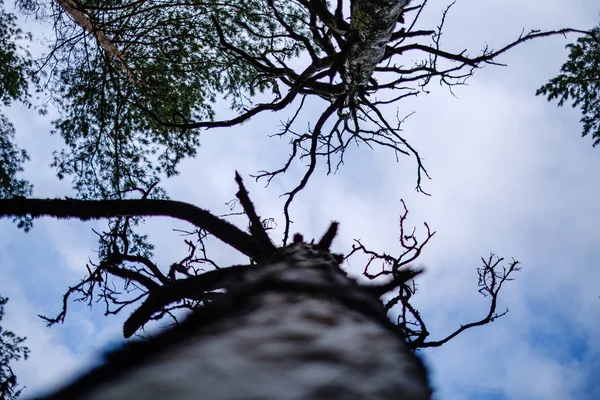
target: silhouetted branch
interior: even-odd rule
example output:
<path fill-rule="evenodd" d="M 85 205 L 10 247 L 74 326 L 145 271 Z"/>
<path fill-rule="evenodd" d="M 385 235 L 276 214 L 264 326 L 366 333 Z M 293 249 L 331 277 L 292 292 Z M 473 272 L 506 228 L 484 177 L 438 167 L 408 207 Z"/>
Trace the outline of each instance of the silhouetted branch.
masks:
<path fill-rule="evenodd" d="M 20 198 L 16 199 L 0 199 L 0 217 L 29 215 L 34 218 L 45 216 L 60 218 L 76 218 L 83 221 L 94 219 L 109 218 L 123 216 L 165 216 L 185 220 L 200 228 L 204 229 L 227 244 L 249 257 L 258 260 L 261 256 L 254 239 L 249 235 L 228 222 L 213 215 L 207 211 L 187 203 L 168 200 L 97 200 L 27 199 Z"/>
<path fill-rule="evenodd" d="M 323 112 L 313 130 L 311 133 L 311 146 L 308 154 L 310 161 L 308 168 L 300 182 L 296 187 L 289 192 L 284 194 L 288 197 L 284 205 L 285 228 L 284 229 L 283 244 L 285 245 L 289 237 L 289 233 L 291 220 L 290 219 L 289 208 L 294 198 L 306 185 L 310 177 L 316 168 L 317 158 L 316 152 L 319 136 L 324 125 L 331 116 L 343 103 L 345 97 L 339 97 L 336 101 L 332 102 L 328 108 Z"/>
<path fill-rule="evenodd" d="M 69 288 L 63 296 L 62 310 L 56 317 L 52 318 L 39 315 L 50 327 L 55 324 L 64 322 L 67 312 L 68 301 L 73 294 L 78 293 L 82 295 L 74 300 L 77 301 L 83 301 L 87 299 L 88 305 L 91 306 L 93 299 L 93 295 L 97 285 L 101 286 L 100 290 L 103 291 L 99 298 L 104 299 L 106 306 L 105 315 L 116 314 L 125 306 L 136 302 L 151 290 L 160 288 L 160 284 L 140 272 L 117 266 L 124 261 L 141 263 L 146 266 L 150 265 L 158 270 L 157 266 L 149 260 L 144 257 L 125 254 L 110 254 L 108 257 L 97 265 L 90 264 L 96 268 L 92 271 L 87 263 L 88 276 L 76 285 Z M 107 282 L 109 276 L 113 276 L 123 279 L 128 285 L 131 281 L 137 283 L 136 288 L 140 290 L 142 294 L 136 298 L 123 301 L 115 299 L 115 295 L 122 294 L 114 289 L 110 289 Z M 116 310 L 110 308 L 111 304 L 120 304 Z M 160 275 L 164 276 L 159 270 Z"/>
<path fill-rule="evenodd" d="M 478 279 L 479 292 L 485 297 L 490 296 L 490 305 L 488 313 L 485 317 L 478 321 L 462 325 L 452 333 L 443 339 L 438 341 L 422 342 L 414 342 L 415 347 L 425 348 L 426 347 L 438 347 L 452 339 L 465 330 L 475 327 L 485 325 L 504 315 L 508 312 L 508 308 L 500 313 L 496 313 L 497 305 L 498 295 L 504 283 L 513 280 L 511 274 L 521 269 L 518 266 L 519 262 L 513 259 L 507 267 L 503 266 L 500 272 L 498 265 L 505 260 L 492 253 L 487 260 L 482 257 L 483 266 L 477 269 L 479 278 Z"/>
<path fill-rule="evenodd" d="M 394 295 L 383 303 L 386 311 L 393 312 L 394 307 L 400 306 L 397 318 L 397 324 L 406 336 L 409 346 L 414 349 L 429 347 L 437 347 L 442 345 L 466 330 L 475 327 L 485 325 L 506 314 L 508 309 L 501 313 L 497 312 L 498 295 L 504 283 L 514 279 L 510 276 L 515 272 L 519 271 L 518 262 L 514 260 L 506 267 L 499 265 L 504 259 L 493 254 L 486 260 L 482 258 L 484 266 L 477 269 L 479 292 L 490 299 L 490 304 L 487 316 L 477 321 L 462 325 L 451 334 L 438 341 L 425 341 L 430 334 L 420 313 L 409 301 L 418 289 L 413 279 L 423 270 L 408 268 L 421 254 L 424 247 L 435 234 L 425 222 L 427 235 L 424 241 L 419 242 L 415 235 L 415 228 L 408 234 L 404 226 L 408 213 L 405 203 L 401 200 L 404 210 L 400 218 L 400 244 L 402 249 L 399 256 L 395 257 L 385 253 L 378 253 L 365 247 L 360 240 L 356 240 L 351 252 L 347 255 L 346 259 L 359 252 L 369 257 L 364 269 L 363 275 L 372 280 L 385 276 L 389 276 L 393 279 L 386 284 L 375 285 L 369 290 L 373 293 L 380 296 L 394 289 Z M 381 270 L 372 273 L 371 269 L 375 261 L 382 261 Z"/>
<path fill-rule="evenodd" d="M 270 257 L 276 249 L 268 235 L 262 223 L 260 218 L 257 214 L 254 206 L 244 185 L 241 177 L 236 170 L 235 177 L 236 182 L 238 185 L 239 189 L 236 195 L 240 202 L 244 211 L 250 222 L 250 230 L 258 245 L 261 252 L 261 257 Z"/>
<path fill-rule="evenodd" d="M 8 376 L 2 381 L 0 381 L 0 399 L 16 399 L 21 394 L 22 390 L 26 388 L 25 386 L 18 388 L 18 383 L 17 378 L 10 366 L 7 367 Z"/>
<path fill-rule="evenodd" d="M 385 253 L 377 253 L 366 248 L 360 241 L 355 239 L 355 243 L 352 247 L 352 251 L 345 257 L 348 258 L 354 254 L 360 252 L 369 256 L 369 260 L 365 266 L 363 273 L 364 276 L 371 280 L 384 276 L 390 276 L 394 278 L 401 275 L 402 268 L 407 267 L 417 259 L 421 254 L 423 249 L 429 242 L 436 232 L 432 232 L 427 223 L 424 223 L 427 233 L 426 239 L 419 243 L 415 235 L 415 228 L 409 235 L 405 230 L 405 223 L 409 214 L 404 200 L 400 200 L 404 210 L 400 217 L 399 224 L 400 234 L 399 241 L 402 248 L 402 252 L 397 258 Z M 371 264 L 377 260 L 383 261 L 380 271 L 375 273 L 370 271 Z M 404 274 L 400 280 L 404 279 Z"/>
<path fill-rule="evenodd" d="M 339 224 L 338 222 L 332 222 L 329 227 L 328 229 L 323 236 L 319 241 L 317 245 L 320 249 L 325 251 L 329 251 L 335 237 L 336 236 Z"/>
<path fill-rule="evenodd" d="M 148 297 L 140 307 L 134 311 L 124 324 L 123 329 L 124 337 L 128 338 L 151 319 L 152 315 L 164 309 L 167 305 L 177 302 L 186 298 L 197 300 L 208 300 L 214 297 L 214 290 L 226 289 L 229 284 L 235 281 L 245 269 L 249 267 L 248 265 L 239 265 L 226 268 L 222 268 L 217 270 L 209 271 L 200 275 L 174 281 L 150 291 Z"/>

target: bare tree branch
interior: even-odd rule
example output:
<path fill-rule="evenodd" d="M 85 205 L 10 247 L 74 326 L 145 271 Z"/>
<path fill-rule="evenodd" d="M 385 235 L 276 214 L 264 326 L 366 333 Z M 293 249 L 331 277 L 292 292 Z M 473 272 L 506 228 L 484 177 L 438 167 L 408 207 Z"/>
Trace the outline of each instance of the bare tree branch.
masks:
<path fill-rule="evenodd" d="M 123 329 L 124 337 L 127 338 L 134 334 L 137 330 L 150 320 L 153 314 L 161 311 L 168 305 L 182 300 L 186 298 L 197 300 L 203 300 L 210 299 L 215 296 L 214 290 L 225 289 L 233 282 L 235 282 L 242 272 L 250 266 L 244 265 L 240 265 L 207 272 L 201 275 L 187 278 L 182 280 L 177 280 L 150 291 L 146 300 L 127 320 L 124 324 Z"/>
<path fill-rule="evenodd" d="M 259 247 L 263 257 L 270 257 L 276 249 L 263 226 L 260 218 L 257 214 L 254 206 L 244 185 L 241 177 L 236 170 L 235 178 L 239 188 L 236 196 L 240 201 L 246 215 L 247 215 L 250 222 L 250 230 Z"/>
<path fill-rule="evenodd" d="M 441 340 L 433 341 L 426 341 L 430 334 L 420 312 L 411 303 L 411 298 L 418 290 L 413 278 L 423 270 L 416 270 L 409 267 L 421 254 L 424 247 L 434 235 L 429 226 L 425 223 L 427 234 L 425 240 L 419 241 L 415 235 L 415 228 L 409 234 L 404 226 L 408 213 L 405 203 L 401 200 L 404 210 L 400 217 L 400 236 L 399 240 L 402 250 L 399 256 L 395 257 L 385 253 L 379 253 L 369 249 L 359 240 L 355 240 L 352 250 L 346 257 L 347 259 L 355 254 L 360 253 L 367 255 L 368 259 L 364 269 L 363 275 L 372 280 L 382 277 L 389 276 L 393 279 L 387 283 L 373 286 L 371 290 L 374 294 L 381 295 L 394 289 L 392 297 L 384 302 L 384 308 L 388 313 L 397 314 L 397 324 L 406 336 L 409 346 L 414 349 L 440 346 L 447 342 L 466 330 L 479 326 L 485 325 L 506 314 L 508 309 L 501 313 L 497 313 L 497 304 L 500 291 L 504 283 L 513 279 L 511 274 L 520 270 L 518 262 L 514 260 L 506 267 L 499 265 L 504 259 L 491 254 L 487 260 L 482 258 L 484 266 L 477 269 L 479 292 L 486 297 L 490 296 L 490 304 L 488 314 L 480 320 L 462 325 L 452 333 Z M 380 271 L 372 272 L 373 263 L 381 261 Z M 399 311 L 394 308 L 398 305 Z"/>
<path fill-rule="evenodd" d="M 490 305 L 488 313 L 485 317 L 480 320 L 470 323 L 462 325 L 452 333 L 443 339 L 437 341 L 421 342 L 415 342 L 414 345 L 421 348 L 430 347 L 438 347 L 452 339 L 464 331 L 471 328 L 488 324 L 508 313 L 508 308 L 504 311 L 500 313 L 496 312 L 498 295 L 504 283 L 513 280 L 511 274 L 520 270 L 518 266 L 519 262 L 513 259 L 506 268 L 504 265 L 499 272 L 499 265 L 505 259 L 499 257 L 492 253 L 487 260 L 482 257 L 483 266 L 477 269 L 479 280 L 478 279 L 479 292 L 485 297 L 490 296 Z"/>
<path fill-rule="evenodd" d="M 230 223 L 215 216 L 207 211 L 187 203 L 168 200 L 117 200 L 29 199 L 0 199 L 0 217 L 29 215 L 34 218 L 45 216 L 49 216 L 57 218 L 76 218 L 83 221 L 94 219 L 108 218 L 122 216 L 166 216 L 187 221 L 200 228 L 204 229 L 242 253 L 253 259 L 261 259 L 255 240 L 248 234 L 243 232 Z"/>

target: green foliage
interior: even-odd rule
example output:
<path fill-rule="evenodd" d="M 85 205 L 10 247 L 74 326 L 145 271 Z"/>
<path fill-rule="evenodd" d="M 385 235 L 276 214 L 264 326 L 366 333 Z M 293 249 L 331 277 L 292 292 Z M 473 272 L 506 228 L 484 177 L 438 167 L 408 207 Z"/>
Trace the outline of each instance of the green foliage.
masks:
<path fill-rule="evenodd" d="M 26 51 L 17 45 L 18 41 L 28 40 L 32 38 L 16 27 L 16 19 L 14 15 L 4 11 L 4 1 L 0 0 L 0 103 L 4 106 L 8 106 L 14 101 L 20 101 L 28 105 L 28 81 L 31 77 L 31 69 L 32 63 Z M 23 170 L 23 164 L 28 158 L 27 153 L 15 145 L 14 140 L 15 131 L 13 126 L 0 111 L 0 199 L 21 196 L 28 196 L 33 188 L 29 182 L 17 178 L 17 173 Z M 16 219 L 20 227 L 30 228 L 32 219 L 25 218 Z"/>
<path fill-rule="evenodd" d="M 25 196 L 31 193 L 31 185 L 27 181 L 16 178 L 16 174 L 22 170 L 22 163 L 29 158 L 25 151 L 17 148 L 13 142 L 15 132 L 12 124 L 8 121 L 4 115 L 0 114 L 0 198 L 8 198 L 16 196 Z"/>
<path fill-rule="evenodd" d="M 0 33 L 0 101 L 4 106 L 8 105 L 14 100 L 18 100 L 26 101 L 28 96 L 27 91 L 28 86 L 27 79 L 30 72 L 31 61 L 25 58 L 16 42 L 22 40 L 31 40 L 30 35 L 24 33 L 16 27 L 16 17 L 12 14 L 8 13 L 4 11 L 4 1 L 0 0 Z"/>
<path fill-rule="evenodd" d="M 8 364 L 12 361 L 18 361 L 22 358 L 26 360 L 29 355 L 29 349 L 22 345 L 26 338 L 17 336 L 13 332 L 5 330 L 0 325 L 0 399 L 16 399 L 19 395 L 22 389 L 18 389 L 16 378 Z M 0 297 L 0 322 L 4 315 L 4 305 L 8 302 L 8 298 Z"/>
<path fill-rule="evenodd" d="M 5 12 L 3 0 L 0 1 L 0 101 L 3 106 L 8 106 L 14 101 L 20 101 L 28 105 L 28 79 L 31 79 L 31 62 L 26 51 L 17 45 L 17 41 L 28 40 L 32 39 L 15 26 L 16 19 L 13 14 Z M 26 152 L 15 145 L 14 140 L 15 131 L 14 127 L 2 113 L 0 113 L 0 198 L 9 198 L 19 196 L 26 196 L 31 193 L 32 187 L 30 183 L 17 177 L 17 173 L 23 170 L 22 164 L 28 159 Z M 17 380 L 9 365 L 10 361 L 17 361 L 22 358 L 27 359 L 29 355 L 29 349 L 21 345 L 26 338 L 17 336 L 13 332 L 3 329 L 0 325 L 0 399 L 16 399 L 22 390 L 17 388 Z M 17 218 L 19 226 L 28 229 L 31 225 L 31 218 Z M 9 299 L 0 296 L 0 322 L 4 315 L 4 306 Z"/>
<path fill-rule="evenodd" d="M 4 11 L 4 2 L 0 0 L 0 49 L 0 101 L 4 106 L 8 106 L 14 101 L 21 101 L 27 104 L 28 94 L 28 77 L 30 73 L 31 62 L 17 45 L 17 41 L 31 38 L 16 27 L 14 15 Z M 0 115 L 0 198 L 5 198 L 28 195 L 31 191 L 31 185 L 25 181 L 16 178 L 17 172 L 21 171 L 23 162 L 28 159 L 26 152 L 17 148 L 14 142 L 14 127 L 1 112 Z"/>
<path fill-rule="evenodd" d="M 55 19 L 57 39 L 46 60 L 44 70 L 48 75 L 47 88 L 62 116 L 54 122 L 54 131 L 64 138 L 67 148 L 55 154 L 54 164 L 60 178 L 71 176 L 76 189 L 82 198 L 116 199 L 152 186 L 163 177 L 177 174 L 176 165 L 185 157 L 194 156 L 201 140 L 198 130 L 175 129 L 158 124 L 147 114 L 152 113 L 160 120 L 179 124 L 191 121 L 212 121 L 216 115 L 213 105 L 219 98 L 227 99 L 232 110 L 240 111 L 252 105 L 251 97 L 267 89 L 278 91 L 276 84 L 259 73 L 248 57 L 222 43 L 218 33 L 222 33 L 224 40 L 252 57 L 259 58 L 265 54 L 275 54 L 283 60 L 298 56 L 301 49 L 297 42 L 285 37 L 272 39 L 280 28 L 268 8 L 266 0 L 236 0 L 224 2 L 204 1 L 200 7 L 193 2 L 177 0 L 147 0 L 133 3 L 121 0 L 105 1 L 80 1 L 81 8 L 93 23 L 97 32 L 96 37 L 75 25 L 65 11 L 58 9 L 56 3 L 29 0 L 18 3 L 22 10 Z M 303 15 L 282 1 L 280 10 L 291 26 L 296 26 Z M 119 54 L 110 54 L 97 35 L 103 35 Z M 60 13 L 42 12 L 52 7 Z M 246 27 L 244 34 L 240 33 L 240 27 Z"/>
<path fill-rule="evenodd" d="M 580 107 L 582 114 L 583 131 L 582 137 L 591 133 L 594 147 L 600 143 L 600 27 L 596 27 L 589 35 L 579 38 L 576 43 L 570 44 L 566 47 L 570 50 L 567 62 L 561 68 L 561 73 L 536 91 L 536 95 L 545 95 L 549 101 L 558 99 L 558 106 L 562 106 L 567 101 L 572 100 L 572 107 Z"/>

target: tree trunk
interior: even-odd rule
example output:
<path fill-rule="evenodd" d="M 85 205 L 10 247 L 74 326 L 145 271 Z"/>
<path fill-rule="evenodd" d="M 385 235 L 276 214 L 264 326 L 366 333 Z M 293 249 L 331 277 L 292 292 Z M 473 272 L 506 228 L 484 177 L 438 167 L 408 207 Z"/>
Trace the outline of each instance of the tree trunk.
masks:
<path fill-rule="evenodd" d="M 278 250 L 270 260 L 249 268 L 224 299 L 194 312 L 186 321 L 148 341 L 127 344 L 124 348 L 108 356 L 106 363 L 62 390 L 46 398 L 130 400 L 134 398 L 155 399 L 271 399 L 275 400 L 310 399 L 391 399 L 418 400 L 429 399 L 431 394 L 423 364 L 406 346 L 401 333 L 387 318 L 378 298 L 344 274 L 339 267 L 340 258 L 314 245 L 296 240 L 295 244 Z"/>
<path fill-rule="evenodd" d="M 382 59 L 385 53 L 386 46 L 390 41 L 394 28 L 402 13 L 404 8 L 411 0 L 352 0 L 351 5 L 351 21 L 350 30 L 354 36 L 351 42 L 346 64 L 349 80 L 348 84 L 356 88 L 365 86 L 371 77 L 376 66 Z"/>
<path fill-rule="evenodd" d="M 105 33 L 100 27 L 96 26 L 87 14 L 81 3 L 77 0 L 56 0 L 56 2 L 73 20 L 77 24 L 86 32 L 94 36 L 98 44 L 105 52 L 108 57 L 117 61 L 121 66 L 122 70 L 128 77 L 131 82 L 135 82 L 133 74 L 130 68 L 128 67 L 125 56 Z"/>

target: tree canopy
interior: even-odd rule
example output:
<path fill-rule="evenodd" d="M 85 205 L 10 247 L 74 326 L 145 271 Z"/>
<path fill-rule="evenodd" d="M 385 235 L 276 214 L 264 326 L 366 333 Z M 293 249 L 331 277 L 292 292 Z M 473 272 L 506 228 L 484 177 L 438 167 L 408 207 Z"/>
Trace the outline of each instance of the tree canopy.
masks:
<path fill-rule="evenodd" d="M 388 122 L 379 107 L 426 91 L 434 80 L 449 86 L 463 83 L 475 69 L 487 64 L 498 64 L 497 57 L 516 45 L 538 37 L 567 33 L 569 29 L 547 32 L 531 31 L 498 50 L 486 48 L 472 57 L 467 50 L 454 51 L 442 48 L 441 37 L 448 8 L 444 10 L 440 25 L 431 29 L 419 29 L 419 18 L 427 3 L 354 1 L 331 4 L 320 0 L 265 0 L 217 2 L 159 1 L 154 0 L 105 2 L 70 0 L 54 1 L 22 0 L 17 3 L 22 10 L 53 23 L 56 37 L 42 66 L 47 75 L 45 86 L 63 115 L 53 124 L 69 148 L 56 154 L 55 161 L 59 177 L 70 176 L 81 198 L 115 199 L 153 187 L 161 176 L 172 176 L 180 159 L 195 155 L 199 142 L 199 130 L 231 126 L 241 123 L 262 112 L 294 107 L 298 109 L 277 134 L 289 138 L 291 147 L 289 159 L 281 169 L 259 173 L 259 177 L 269 179 L 286 171 L 298 157 L 310 160 L 303 180 L 288 194 L 290 202 L 305 185 L 319 159 L 323 158 L 330 172 L 337 168 L 348 145 L 353 142 L 386 147 L 399 154 L 412 155 L 417 163 L 417 189 L 421 190 L 421 181 L 427 172 L 417 151 L 402 136 L 399 129 L 402 119 Z M 306 99 L 320 99 L 324 111 L 305 128 L 306 121 L 296 118 Z M 230 112 L 215 109 L 216 100 L 226 100 Z M 159 196 L 156 187 L 150 196 Z"/>
<path fill-rule="evenodd" d="M 583 128 L 582 137 L 591 134 L 594 147 L 600 143 L 600 26 L 592 30 L 590 35 L 582 36 L 574 43 L 567 45 L 569 52 L 568 59 L 561 68 L 561 73 L 537 90 L 536 95 L 545 95 L 549 101 L 558 100 L 558 106 L 562 106 L 566 102 L 572 101 L 572 108 L 579 107 L 581 111 Z"/>
<path fill-rule="evenodd" d="M 16 101 L 20 101 L 28 104 L 29 94 L 28 89 L 29 81 L 32 77 L 32 62 L 23 51 L 24 49 L 19 45 L 31 37 L 16 26 L 16 18 L 14 14 L 8 13 L 4 10 L 4 1 L 0 0 L 0 102 L 3 106 L 7 106 Z M 17 177 L 17 173 L 23 170 L 23 162 L 29 158 L 24 150 L 18 148 L 14 142 L 15 131 L 13 126 L 4 114 L 0 113 L 0 198 L 9 198 L 15 196 L 25 196 L 31 194 L 31 185 L 25 181 Z"/>
<path fill-rule="evenodd" d="M 18 387 L 17 379 L 10 366 L 10 363 L 22 359 L 26 360 L 29 355 L 29 350 L 26 346 L 22 345 L 26 338 L 18 336 L 12 332 L 1 327 L 0 325 L 0 399 L 4 399 L 9 400 L 17 398 L 23 389 Z M 8 298 L 0 296 L 0 323 L 4 316 L 4 307 L 8 301 Z"/>

